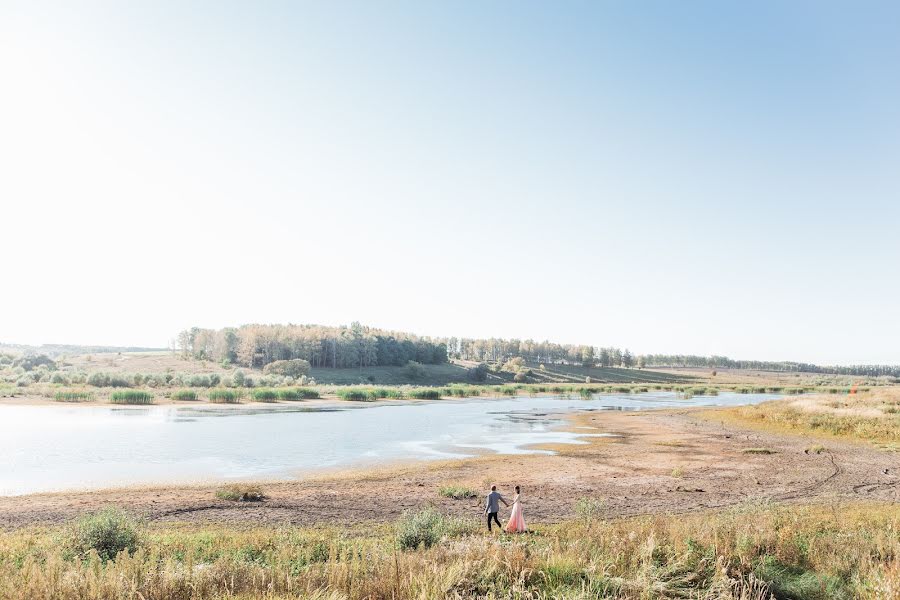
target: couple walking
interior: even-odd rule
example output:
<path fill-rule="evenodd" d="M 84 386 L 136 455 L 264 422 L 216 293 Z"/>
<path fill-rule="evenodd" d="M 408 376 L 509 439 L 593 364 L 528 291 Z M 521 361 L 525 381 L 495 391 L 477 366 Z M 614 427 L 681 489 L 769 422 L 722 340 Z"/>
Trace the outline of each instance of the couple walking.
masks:
<path fill-rule="evenodd" d="M 515 486 L 515 490 L 516 494 L 513 500 L 511 513 L 509 521 L 506 527 L 506 531 L 510 533 L 522 533 L 526 531 L 526 526 L 522 507 L 520 490 L 520 486 Z M 492 519 L 500 529 L 502 526 L 498 519 L 499 503 L 502 502 L 506 506 L 510 505 L 497 490 L 496 485 L 492 485 L 491 490 L 486 499 L 485 508 L 484 512 L 487 517 L 487 522 L 488 530 L 492 531 Z"/>

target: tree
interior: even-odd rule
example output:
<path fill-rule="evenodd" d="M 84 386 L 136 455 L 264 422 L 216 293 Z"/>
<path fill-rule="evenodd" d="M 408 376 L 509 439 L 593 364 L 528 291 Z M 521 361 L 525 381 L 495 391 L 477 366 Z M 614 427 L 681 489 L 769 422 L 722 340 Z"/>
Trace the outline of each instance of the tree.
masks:
<path fill-rule="evenodd" d="M 622 365 L 627 368 L 631 368 L 634 364 L 634 359 L 632 355 L 627 348 L 622 356 Z"/>
<path fill-rule="evenodd" d="M 594 366 L 594 350 L 592 346 L 583 346 L 581 353 L 581 361 L 584 366 Z"/>

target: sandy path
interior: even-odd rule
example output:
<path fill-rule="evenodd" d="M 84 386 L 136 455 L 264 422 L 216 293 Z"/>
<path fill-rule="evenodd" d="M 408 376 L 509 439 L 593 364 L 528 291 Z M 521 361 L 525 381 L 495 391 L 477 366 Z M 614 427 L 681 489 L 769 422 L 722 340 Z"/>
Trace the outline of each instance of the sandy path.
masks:
<path fill-rule="evenodd" d="M 10 529 L 35 524 L 56 524 L 111 503 L 145 515 L 150 521 L 213 522 L 243 525 L 288 523 L 301 525 L 393 520 L 404 511 L 432 504 L 447 513 L 480 517 L 481 498 L 456 500 L 440 497 L 438 488 L 449 483 L 463 484 L 481 492 L 494 482 L 508 495 L 516 483 L 522 485 L 527 517 L 531 522 L 554 522 L 574 517 L 576 500 L 586 496 L 603 499 L 607 516 L 686 511 L 727 506 L 746 501 L 766 499 L 789 502 L 847 500 L 900 501 L 900 455 L 879 451 L 867 445 L 824 440 L 827 451 L 820 454 L 805 453 L 815 438 L 756 432 L 700 418 L 698 411 L 629 413 L 595 412 L 572 416 L 572 427 L 579 432 L 610 432 L 622 437 L 593 439 L 589 445 L 559 447 L 559 455 L 497 456 L 356 471 L 345 471 L 295 482 L 269 483 L 263 486 L 268 499 L 260 503 L 234 503 L 215 499 L 213 486 L 158 488 L 132 488 L 0 498 L 0 528 Z M 760 447 L 776 450 L 776 455 L 743 454 L 742 449 Z"/>

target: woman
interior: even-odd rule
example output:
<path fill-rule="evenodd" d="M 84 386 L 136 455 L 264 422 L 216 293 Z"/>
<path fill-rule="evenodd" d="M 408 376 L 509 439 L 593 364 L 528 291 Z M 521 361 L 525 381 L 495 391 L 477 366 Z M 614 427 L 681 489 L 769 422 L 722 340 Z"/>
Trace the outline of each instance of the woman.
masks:
<path fill-rule="evenodd" d="M 526 530 L 526 525 L 523 512 L 520 491 L 520 486 L 515 486 L 515 490 L 516 494 L 513 501 L 513 507 L 511 512 L 510 519 L 506 527 L 506 531 L 510 533 L 524 533 Z"/>

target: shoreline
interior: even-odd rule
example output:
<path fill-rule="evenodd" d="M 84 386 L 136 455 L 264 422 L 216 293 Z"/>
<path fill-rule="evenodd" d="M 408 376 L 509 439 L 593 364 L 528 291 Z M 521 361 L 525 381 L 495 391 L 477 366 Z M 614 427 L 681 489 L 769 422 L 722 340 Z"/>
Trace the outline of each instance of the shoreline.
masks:
<path fill-rule="evenodd" d="M 153 522 L 221 523 L 240 527 L 264 524 L 316 525 L 325 523 L 384 522 L 398 518 L 403 512 L 431 505 L 452 516 L 479 516 L 482 492 L 494 482 L 504 491 L 519 483 L 529 498 L 529 516 L 536 523 L 555 523 L 575 517 L 578 498 L 597 498 L 603 501 L 605 517 L 707 510 L 756 501 L 799 502 L 864 500 L 900 502 L 900 456 L 849 442 L 826 440 L 828 451 L 821 454 L 805 453 L 811 437 L 755 430 L 709 418 L 709 408 L 587 412 L 567 415 L 565 429 L 574 433 L 613 433 L 620 437 L 584 437 L 586 444 L 553 444 L 554 454 L 493 454 L 468 458 L 406 461 L 378 466 L 337 467 L 297 480 L 261 483 L 266 501 L 241 503 L 216 499 L 215 491 L 223 482 L 79 490 L 0 497 L 0 530 L 61 523 L 104 506 L 118 505 Z M 440 496 L 440 487 L 455 484 L 472 490 L 476 497 L 456 500 Z M 745 448 L 772 447 L 771 455 L 746 454 Z"/>

